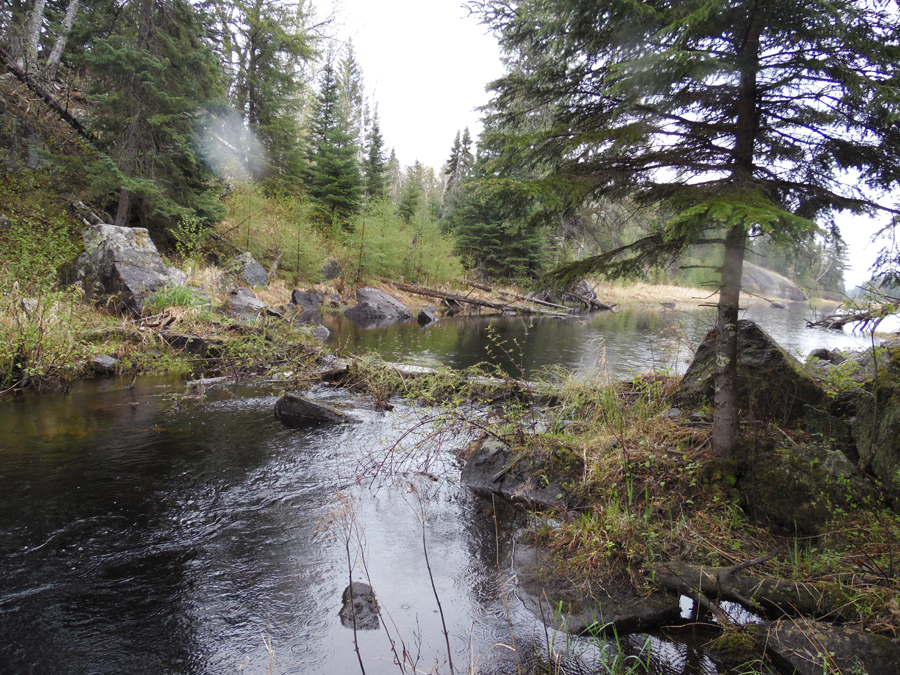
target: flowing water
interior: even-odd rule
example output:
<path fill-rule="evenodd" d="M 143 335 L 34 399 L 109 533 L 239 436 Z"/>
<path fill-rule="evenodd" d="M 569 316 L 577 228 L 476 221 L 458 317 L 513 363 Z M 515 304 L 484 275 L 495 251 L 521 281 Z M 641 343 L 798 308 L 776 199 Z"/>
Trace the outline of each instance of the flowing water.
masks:
<path fill-rule="evenodd" d="M 412 465 L 383 464 L 381 474 L 371 479 L 392 443 L 413 425 L 427 433 L 429 410 L 401 403 L 390 413 L 377 412 L 364 400 L 323 388 L 312 395 L 354 408 L 361 424 L 291 431 L 273 418 L 276 387 L 222 387 L 201 398 L 182 398 L 183 382 L 141 377 L 133 389 L 116 379 L 76 383 L 68 395 L 24 395 L 0 401 L 0 672 L 42 675 L 91 674 L 360 673 L 353 631 L 341 625 L 338 612 L 351 565 L 354 580 L 369 580 L 377 593 L 389 631 L 359 631 L 357 638 L 366 673 L 398 673 L 389 636 L 417 660 L 419 671 L 449 673 L 448 652 L 457 672 L 505 673 L 518 670 L 512 641 L 525 661 L 549 641 L 562 644 L 517 598 L 510 563 L 514 532 L 528 516 L 490 503 L 460 487 L 454 453 L 466 439 L 449 437 Z M 368 333 L 332 323 L 341 348 L 377 350 L 391 360 L 463 366 L 485 360 L 499 349 L 508 369 L 530 373 L 551 364 L 587 371 L 603 367 L 614 375 L 661 366 L 683 370 L 685 335 L 694 340 L 707 329 L 708 317 L 676 312 L 641 311 L 568 320 L 445 320 L 426 330 L 411 324 Z M 655 673 L 716 673 L 715 665 L 690 640 L 630 635 L 619 647 L 632 655 L 650 638 Z M 837 333 L 773 328 L 780 316 L 788 328 L 803 318 L 786 311 L 764 325 L 795 353 L 819 346 L 847 346 L 854 338 Z M 598 656 L 597 645 L 573 639 L 567 649 L 586 662 Z"/>

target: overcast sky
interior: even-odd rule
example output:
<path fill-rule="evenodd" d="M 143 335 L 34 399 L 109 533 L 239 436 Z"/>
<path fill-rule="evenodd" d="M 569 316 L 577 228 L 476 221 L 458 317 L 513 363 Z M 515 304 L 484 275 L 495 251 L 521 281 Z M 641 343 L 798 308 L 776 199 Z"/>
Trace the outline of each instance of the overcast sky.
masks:
<path fill-rule="evenodd" d="M 478 107 L 488 102 L 485 85 L 503 73 L 496 41 L 457 0 L 335 0 L 338 21 L 337 32 L 344 39 L 351 37 L 363 71 L 366 93 L 378 103 L 382 131 L 387 147 L 395 149 L 402 165 L 409 165 L 418 160 L 438 171 L 449 155 L 456 132 L 468 126 L 474 139 L 480 131 Z M 880 223 L 866 218 L 843 218 L 838 221 L 850 251 L 850 268 L 844 274 L 849 289 L 867 278 L 880 246 L 868 242 Z"/>
<path fill-rule="evenodd" d="M 351 38 L 363 73 L 366 93 L 378 104 L 382 132 L 387 147 L 395 149 L 402 165 L 411 165 L 417 160 L 438 170 L 449 156 L 456 131 L 468 126 L 474 138 L 480 130 L 479 115 L 475 108 L 488 102 L 485 85 L 502 74 L 497 43 L 457 0 L 336 0 L 339 36 Z"/>

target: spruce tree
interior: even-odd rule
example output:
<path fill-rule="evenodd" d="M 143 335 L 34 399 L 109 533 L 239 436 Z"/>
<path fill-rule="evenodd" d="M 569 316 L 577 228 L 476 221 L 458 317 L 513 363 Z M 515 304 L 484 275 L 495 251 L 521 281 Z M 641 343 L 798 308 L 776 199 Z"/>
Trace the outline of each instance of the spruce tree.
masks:
<path fill-rule="evenodd" d="M 321 73 L 315 111 L 312 117 L 308 158 L 309 165 L 306 171 L 304 184 L 308 194 L 316 205 L 318 214 L 328 225 L 349 228 L 349 218 L 360 209 L 362 197 L 362 179 L 357 158 L 357 149 L 354 138 L 350 131 L 346 112 L 341 104 L 339 86 L 334 69 L 330 63 L 326 63 Z"/>
<path fill-rule="evenodd" d="M 379 197 L 384 194 L 386 187 L 387 162 L 384 156 L 384 140 L 381 134 L 380 124 L 376 110 L 367 138 L 365 158 L 363 168 L 363 174 L 366 198 Z"/>
<path fill-rule="evenodd" d="M 548 277 L 560 285 L 593 271 L 616 277 L 672 257 L 693 243 L 715 241 L 724 247 L 718 302 L 713 450 L 719 457 L 732 458 L 738 433 L 737 320 L 743 256 L 748 236 L 765 236 L 781 245 L 821 226 L 831 229 L 837 211 L 900 213 L 889 197 L 900 181 L 900 99 L 896 94 L 900 76 L 900 12 L 896 0 L 734 0 L 688 0 L 681 2 L 610 0 L 589 3 L 572 0 L 476 0 L 470 4 L 496 32 L 508 58 L 508 73 L 494 84 L 488 119 L 499 154 L 494 168 L 503 175 L 524 174 L 524 179 L 508 181 L 509 207 L 545 220 L 590 198 L 632 198 L 642 204 L 664 204 L 674 215 L 656 232 L 629 247 L 564 267 Z"/>
<path fill-rule="evenodd" d="M 95 191 L 117 200 L 115 225 L 128 225 L 135 216 L 141 225 L 160 228 L 171 226 L 184 216 L 195 216 L 208 221 L 218 219 L 222 212 L 207 168 L 196 152 L 196 120 L 206 104 L 222 96 L 220 72 L 212 51 L 200 39 L 205 30 L 199 16 L 184 0 L 136 0 L 123 5 L 112 34 L 97 36 L 82 56 L 91 77 L 89 93 L 93 103 L 89 127 L 109 158 L 88 167 Z"/>

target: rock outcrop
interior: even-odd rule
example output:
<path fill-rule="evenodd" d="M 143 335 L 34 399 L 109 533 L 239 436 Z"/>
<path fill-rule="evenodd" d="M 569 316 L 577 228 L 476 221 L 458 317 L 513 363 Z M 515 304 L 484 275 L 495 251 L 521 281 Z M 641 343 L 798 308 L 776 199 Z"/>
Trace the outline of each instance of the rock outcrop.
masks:
<path fill-rule="evenodd" d="M 794 301 L 804 301 L 809 298 L 798 285 L 780 274 L 745 261 L 743 265 L 742 284 L 742 290 L 763 296 L 772 296 Z"/>
<path fill-rule="evenodd" d="M 76 260 L 76 274 L 86 296 L 99 305 L 107 306 L 118 312 L 138 316 L 142 314 L 145 303 L 155 291 L 166 286 L 184 285 L 188 278 L 179 270 L 166 266 L 145 228 L 130 228 L 101 224 L 88 227 L 82 232 L 86 251 Z"/>
<path fill-rule="evenodd" d="M 738 323 L 738 356 L 737 361 L 739 405 L 756 419 L 794 419 L 802 414 L 804 405 L 817 405 L 824 395 L 822 388 L 811 378 L 802 372 L 799 362 L 784 350 L 764 331 L 752 321 L 741 319 Z M 715 372 L 715 344 L 716 334 L 714 330 L 709 332 L 697 350 L 694 359 L 683 378 L 675 400 L 680 403 L 711 403 L 713 399 Z"/>
<path fill-rule="evenodd" d="M 250 288 L 238 287 L 231 292 L 226 301 L 226 312 L 231 315 L 246 321 L 251 321 L 262 315 L 266 310 L 266 304 L 259 300 Z"/>

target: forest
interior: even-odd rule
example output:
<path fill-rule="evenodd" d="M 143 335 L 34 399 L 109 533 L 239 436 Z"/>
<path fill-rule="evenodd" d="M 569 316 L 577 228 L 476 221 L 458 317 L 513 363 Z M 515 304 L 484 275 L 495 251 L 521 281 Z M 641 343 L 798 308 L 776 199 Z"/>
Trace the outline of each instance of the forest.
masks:
<path fill-rule="evenodd" d="M 50 108 L 32 119 L 43 142 L 35 164 L 24 163 L 29 180 L 45 184 L 63 206 L 74 197 L 107 214 L 110 224 L 146 227 L 157 242 L 172 251 L 192 233 L 212 252 L 218 233 L 245 233 L 240 245 L 268 266 L 279 259 L 282 274 L 311 282 L 322 257 L 337 256 L 358 280 L 384 278 L 438 284 L 467 274 L 529 284 L 555 265 L 614 250 L 659 230 L 671 214 L 661 207 L 647 208 L 627 196 L 595 196 L 556 210 L 524 205 L 510 207 L 510 192 L 496 186 L 511 177 L 526 180 L 540 171 L 523 159 L 516 167 L 501 162 L 499 140 L 509 128 L 495 115 L 485 115 L 485 131 L 475 139 L 468 129 L 439 131 L 448 137 L 447 161 L 441 166 L 402 165 L 381 131 L 377 101 L 368 90 L 352 42 L 338 42 L 329 26 L 333 20 L 307 1 L 187 2 L 180 0 L 68 0 L 13 0 L 0 11 L 3 62 L 10 106 L 25 88 Z M 820 295 L 843 291 L 841 239 L 822 230 L 808 231 L 787 246 L 753 240 L 754 260 Z M 647 281 L 669 280 L 688 285 L 715 284 L 707 250 L 699 248 L 666 265 L 641 271 Z M 5 159 L 6 200 L 26 216 L 27 200 L 10 186 L 23 179 L 23 164 L 11 155 Z M 6 134 L 17 134 L 8 122 Z"/>

